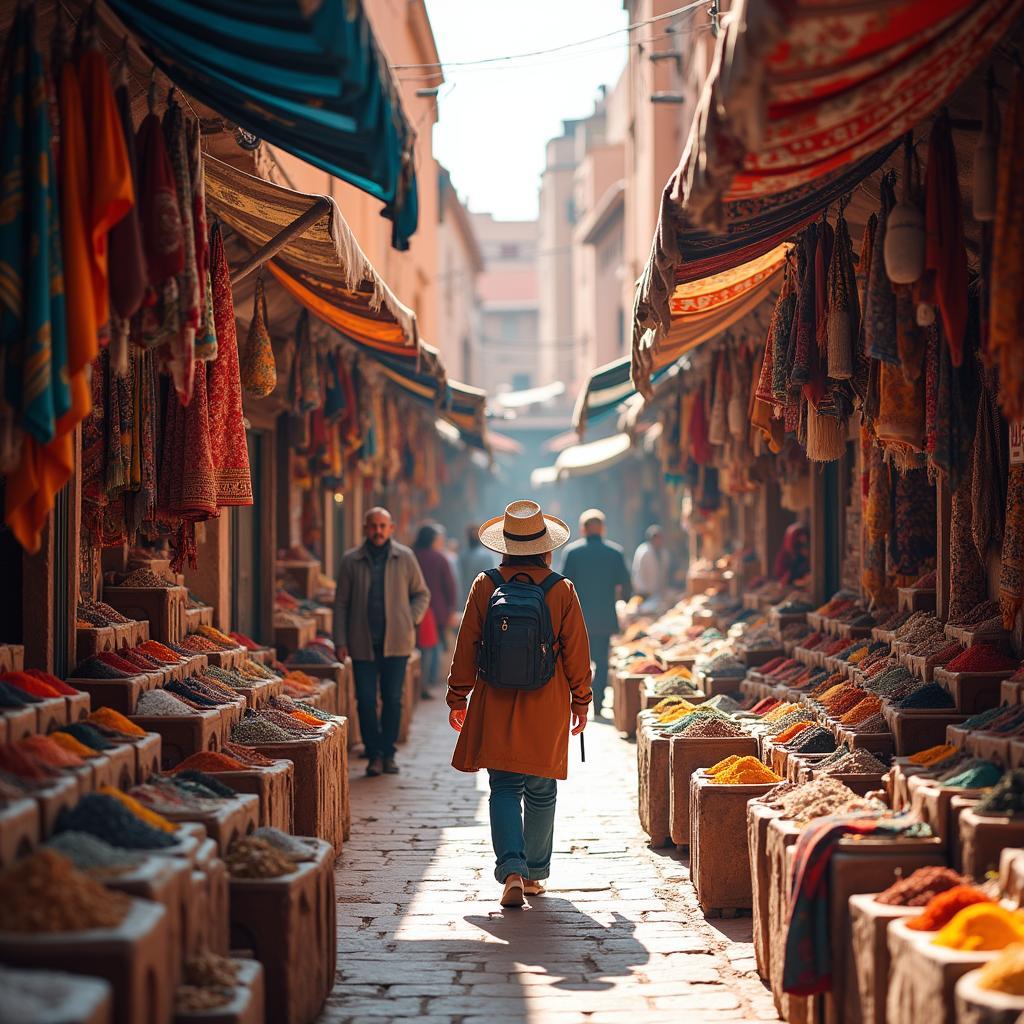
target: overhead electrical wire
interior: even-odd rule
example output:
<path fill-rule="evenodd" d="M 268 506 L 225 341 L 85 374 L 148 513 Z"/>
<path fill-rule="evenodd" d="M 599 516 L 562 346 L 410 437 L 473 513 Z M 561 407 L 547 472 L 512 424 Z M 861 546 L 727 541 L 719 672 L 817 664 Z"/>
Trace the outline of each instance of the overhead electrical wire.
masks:
<path fill-rule="evenodd" d="M 395 71 L 458 68 L 495 64 L 555 53 L 607 39 L 652 24 L 673 18 L 703 6 L 708 0 L 691 0 L 693 1 L 672 11 L 646 19 L 641 20 L 603 34 L 547 48 L 516 54 L 506 55 L 462 61 L 446 61 L 418 64 L 394 64 L 390 67 Z"/>

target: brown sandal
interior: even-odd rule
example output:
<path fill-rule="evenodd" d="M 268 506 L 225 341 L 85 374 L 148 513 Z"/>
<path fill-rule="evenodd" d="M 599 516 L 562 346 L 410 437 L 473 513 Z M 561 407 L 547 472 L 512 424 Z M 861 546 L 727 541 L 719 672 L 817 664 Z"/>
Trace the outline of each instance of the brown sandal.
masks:
<path fill-rule="evenodd" d="M 500 904 L 504 908 L 515 908 L 522 907 L 525 901 L 524 896 L 525 882 L 520 874 L 512 874 L 507 877 L 504 884 L 504 889 Z"/>

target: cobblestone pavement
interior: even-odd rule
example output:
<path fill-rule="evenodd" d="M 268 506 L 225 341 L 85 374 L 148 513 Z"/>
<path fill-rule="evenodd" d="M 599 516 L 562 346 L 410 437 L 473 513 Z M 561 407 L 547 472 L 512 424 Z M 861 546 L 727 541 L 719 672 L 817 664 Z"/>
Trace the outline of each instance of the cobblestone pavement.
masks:
<path fill-rule="evenodd" d="M 352 835 L 336 868 L 339 933 L 338 975 L 320 1024 L 382 1024 L 414 1017 L 424 1024 L 577 1024 L 777 1020 L 770 996 L 755 974 L 750 919 L 704 920 L 689 884 L 685 859 L 675 853 L 648 849 L 635 812 L 635 746 L 620 739 L 609 724 L 592 721 L 586 730 L 588 761 L 581 766 L 576 743 L 568 783 L 560 783 L 554 860 L 549 891 L 523 910 L 501 911 L 487 824 L 486 775 L 460 774 L 449 766 L 455 735 L 447 725 L 445 704 L 439 700 L 420 705 L 410 741 L 400 752 L 401 776 L 365 779 L 361 760 L 352 763 Z"/>

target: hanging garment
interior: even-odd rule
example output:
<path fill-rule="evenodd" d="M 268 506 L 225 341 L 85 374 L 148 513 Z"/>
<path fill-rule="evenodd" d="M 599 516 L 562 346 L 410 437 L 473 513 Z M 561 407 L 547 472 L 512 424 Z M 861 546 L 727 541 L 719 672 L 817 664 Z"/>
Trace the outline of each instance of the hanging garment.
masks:
<path fill-rule="evenodd" d="M 876 444 L 867 424 L 862 423 L 860 437 L 862 460 L 861 496 L 863 511 L 862 549 L 862 565 L 861 582 L 873 605 L 877 607 L 890 607 L 891 588 L 888 581 L 886 566 L 887 537 L 891 522 L 891 510 L 889 498 L 889 469 L 880 446 Z"/>
<path fill-rule="evenodd" d="M 860 317 L 852 243 L 842 207 L 837 218 L 827 282 L 828 304 L 826 331 L 826 345 L 828 376 L 836 380 L 846 380 L 854 377 L 854 341 L 858 335 Z"/>
<path fill-rule="evenodd" d="M 712 456 L 710 443 L 708 437 L 708 423 L 706 412 L 705 385 L 702 384 L 693 403 L 687 432 L 689 437 L 691 456 L 697 465 L 705 465 L 710 462 Z"/>
<path fill-rule="evenodd" d="M 214 282 L 213 303 L 217 341 L 217 355 L 208 372 L 208 389 L 212 460 L 216 491 L 216 504 L 220 507 L 253 504 L 253 497 L 245 429 L 236 335 L 236 325 L 229 266 L 225 255 L 220 223 L 215 223 L 211 231 L 210 255 Z"/>
<path fill-rule="evenodd" d="M 188 122 L 186 135 L 189 155 L 189 173 L 193 191 L 192 217 L 198 279 L 201 291 L 200 321 L 197 330 L 195 345 L 195 358 L 200 361 L 211 362 L 217 358 L 218 340 L 215 324 L 210 247 L 210 235 L 207 221 L 205 183 L 201 148 L 200 127 L 198 121 L 193 119 Z"/>
<path fill-rule="evenodd" d="M 1019 197 L 1019 175 L 1024 162 L 1024 73 L 1016 71 L 1001 130 L 998 164 L 998 182 L 997 205 L 992 249 L 988 345 L 989 359 L 999 371 L 1001 408 L 1007 419 L 1014 420 L 1024 416 L 1024 311 L 1020 301 L 1024 288 L 1024 206 Z"/>
<path fill-rule="evenodd" d="M 976 425 L 978 390 L 978 375 L 975 357 L 978 339 L 978 303 L 975 299 L 970 300 L 964 351 L 964 364 L 958 368 L 953 366 L 949 347 L 942 339 L 943 329 L 941 319 L 935 324 L 940 336 L 938 356 L 938 380 L 935 411 L 936 437 L 932 460 L 935 466 L 947 475 L 951 489 L 956 491 L 962 477 L 967 473 Z"/>
<path fill-rule="evenodd" d="M 91 32 L 87 30 L 85 47 L 78 61 L 82 100 L 88 138 L 89 168 L 91 175 L 89 190 L 92 274 L 96 324 L 102 327 L 108 321 L 110 289 L 109 281 L 108 236 L 112 228 L 125 218 L 135 205 L 135 189 L 125 139 L 123 122 L 111 85 L 107 61 Z M 93 353 L 82 365 L 92 361 Z"/>
<path fill-rule="evenodd" d="M 258 276 L 255 287 L 253 305 L 253 311 L 241 364 L 241 382 L 245 391 L 254 397 L 260 398 L 269 396 L 276 388 L 277 380 L 276 364 L 267 321 L 266 300 L 262 276 Z"/>
<path fill-rule="evenodd" d="M 884 249 L 887 221 L 895 202 L 895 198 L 891 173 L 883 177 L 881 185 L 881 205 L 874 234 L 864 307 L 864 330 L 865 354 L 873 359 L 896 364 L 899 360 L 896 333 L 896 298 L 894 288 L 885 269 Z"/>
<path fill-rule="evenodd" d="M 1019 613 L 1024 603 L 1024 464 L 1011 465 L 1007 485 L 1007 494 L 999 589 L 999 599 L 1004 629 L 1013 630 Z"/>
<path fill-rule="evenodd" d="M 114 95 L 125 146 L 125 153 L 136 199 L 128 213 L 111 229 L 109 236 L 109 264 L 113 269 L 110 275 L 110 296 L 113 312 L 122 319 L 129 320 L 140 308 L 146 292 L 148 277 L 140 217 L 143 200 L 139 188 L 139 174 L 135 132 L 133 126 L 126 68 L 122 65 L 119 71 L 119 81 Z"/>
<path fill-rule="evenodd" d="M 139 481 L 131 493 L 125 496 L 125 516 L 128 535 L 132 538 L 143 523 L 154 519 L 157 487 L 156 470 L 157 463 L 156 450 L 158 394 L 153 350 L 135 348 L 131 352 L 132 366 L 134 427 L 132 441 L 132 479 Z"/>
<path fill-rule="evenodd" d="M 950 571 L 949 621 L 957 621 L 988 597 L 988 581 L 986 568 L 979 558 L 972 534 L 972 510 L 971 499 L 973 456 L 952 498 L 949 545 Z"/>
<path fill-rule="evenodd" d="M 179 318 L 178 329 L 166 342 L 168 362 L 178 396 L 183 405 L 190 404 L 195 368 L 195 348 L 196 334 L 200 326 L 203 288 L 199 274 L 195 241 L 193 185 L 190 174 L 190 160 L 187 134 L 183 114 L 174 97 L 172 88 L 162 126 L 175 182 L 179 216 L 182 228 L 183 267 L 177 277 Z"/>
<path fill-rule="evenodd" d="M 19 544 L 29 552 L 39 551 L 41 533 L 58 491 L 68 477 L 67 444 L 55 452 L 44 451 L 57 433 L 57 422 L 72 407 L 68 384 L 66 313 L 59 220 L 45 73 L 41 55 L 36 45 L 34 5 L 18 5 L 5 51 L 6 64 L 2 71 L 0 120 L 6 127 L 0 146 L 0 208 L 6 212 L 0 224 L 0 377 L 3 381 L 3 395 L 16 426 L 23 432 L 19 462 L 7 478 L 5 492 L 5 519 Z"/>
<path fill-rule="evenodd" d="M 854 372 L 852 386 L 854 393 L 861 401 L 864 415 L 872 423 L 877 414 L 877 394 L 871 395 L 871 369 L 875 364 L 867 354 L 866 325 L 866 311 L 867 297 L 878 222 L 877 214 L 872 213 L 868 219 L 861 242 L 861 249 L 856 272 L 856 284 L 860 314 L 859 325 L 853 347 Z"/>
<path fill-rule="evenodd" d="M 1002 442 L 1003 434 L 995 396 L 989 388 L 983 386 L 978 402 L 977 422 L 974 439 L 971 496 L 973 512 L 972 519 L 972 535 L 981 564 L 986 564 L 990 546 L 999 546 L 1002 540 L 1007 484 L 1004 468 L 1007 464 L 1008 454 Z"/>
<path fill-rule="evenodd" d="M 930 137 L 925 186 L 926 252 L 926 270 L 921 297 L 937 305 L 942 319 L 944 333 L 954 367 L 960 367 L 965 359 L 964 341 L 968 316 L 968 275 L 961 202 L 955 150 L 947 111 L 944 110 L 934 121 Z"/>
<path fill-rule="evenodd" d="M 897 587 L 910 587 L 918 578 L 935 567 L 936 543 L 936 513 L 935 488 L 929 483 L 926 469 L 921 468 L 895 474 L 892 486 L 892 528 L 889 535 L 889 561 Z"/>
<path fill-rule="evenodd" d="M 304 308 L 300 313 L 295 330 L 296 345 L 291 389 L 292 409 L 298 413 L 309 412 L 319 408 L 322 403 L 322 397 L 317 348 L 311 336 L 308 312 Z"/>
<path fill-rule="evenodd" d="M 816 256 L 818 244 L 818 226 L 812 223 L 804 232 L 801 242 L 802 257 L 799 261 L 798 296 L 796 320 L 795 346 L 790 381 L 792 385 L 806 385 L 811 381 L 817 354 L 816 329 L 816 291 L 815 278 Z"/>

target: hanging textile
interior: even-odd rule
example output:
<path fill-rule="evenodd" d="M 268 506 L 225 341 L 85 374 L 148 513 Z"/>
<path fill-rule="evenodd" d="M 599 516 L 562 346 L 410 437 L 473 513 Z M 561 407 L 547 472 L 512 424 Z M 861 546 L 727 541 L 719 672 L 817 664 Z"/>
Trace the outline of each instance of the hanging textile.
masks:
<path fill-rule="evenodd" d="M 59 489 L 68 478 L 66 443 L 59 453 L 45 450 L 57 433 L 57 422 L 69 409 L 66 314 L 56 187 L 43 60 L 36 44 L 34 5 L 18 5 L 7 43 L 0 96 L 0 120 L 6 127 L 0 147 L 0 206 L 6 213 L 0 225 L 0 372 L 10 420 L 24 434 L 17 442 L 21 458 L 5 483 L 5 519 L 21 547 L 34 554 L 40 547 L 42 530 Z"/>
<path fill-rule="evenodd" d="M 936 512 L 935 489 L 928 480 L 927 471 L 923 468 L 895 474 L 892 486 L 892 528 L 889 534 L 889 560 L 896 587 L 909 587 L 922 575 L 934 568 L 936 549 Z"/>
<path fill-rule="evenodd" d="M 947 112 L 943 111 L 934 121 L 930 137 L 925 186 L 926 256 L 926 270 L 922 285 L 922 297 L 936 305 L 943 321 L 944 333 L 954 367 L 962 366 L 964 354 L 964 341 L 967 319 L 967 290 L 968 280 L 961 197 L 959 187 L 956 154 Z"/>
<path fill-rule="evenodd" d="M 892 503 L 891 470 L 884 458 L 884 453 L 880 445 L 875 442 L 868 428 L 864 424 L 861 438 L 863 462 L 867 469 L 864 497 L 863 517 L 865 542 L 862 581 L 865 590 L 870 596 L 875 607 L 889 605 L 890 587 L 887 573 L 886 558 L 887 540 L 892 527 Z"/>
<path fill-rule="evenodd" d="M 213 311 L 217 341 L 217 357 L 208 368 L 208 390 L 212 461 L 218 507 L 252 505 L 253 497 L 244 421 L 235 318 L 229 267 L 225 254 L 220 223 L 215 223 L 211 230 L 210 257 L 211 264 Z"/>
<path fill-rule="evenodd" d="M 1015 420 L 1024 415 L 1024 312 L 1020 300 L 1024 287 L 1024 206 L 1019 197 L 1019 175 L 1024 162 L 1024 73 L 1018 71 L 1015 75 L 1001 128 L 998 161 L 998 188 L 991 261 L 989 329 L 987 343 L 988 357 L 999 373 L 1000 389 L 999 400 L 1006 419 Z"/>
<path fill-rule="evenodd" d="M 833 245 L 827 280 L 828 305 L 826 329 L 826 345 L 828 376 L 834 380 L 846 380 L 854 377 L 855 362 L 853 348 L 860 329 L 860 310 L 852 241 L 844 213 L 846 202 L 840 204 L 835 228 Z"/>
<path fill-rule="evenodd" d="M 966 470 L 952 497 L 949 545 L 950 563 L 950 585 L 949 621 L 956 622 L 988 597 L 988 581 L 986 568 L 979 558 L 972 534 L 972 504 L 971 499 L 973 454 Z"/>
<path fill-rule="evenodd" d="M 894 288 L 885 269 L 884 250 L 887 222 L 895 201 L 892 174 L 883 175 L 881 186 L 881 205 L 873 238 L 873 246 L 864 309 L 865 332 L 864 337 L 866 355 L 873 359 L 895 364 L 899 360 L 896 333 L 896 298 Z"/>
<path fill-rule="evenodd" d="M 295 334 L 296 343 L 291 384 L 291 401 L 293 410 L 297 412 L 308 412 L 321 407 L 322 399 L 317 347 L 311 336 L 308 310 L 303 309 L 296 323 Z"/>
<path fill-rule="evenodd" d="M 1010 467 L 1007 489 L 1004 535 L 999 586 L 999 597 L 1004 629 L 1013 630 L 1019 613 L 1024 603 L 1024 465 L 1017 464 Z"/>
<path fill-rule="evenodd" d="M 177 277 L 179 314 L 178 331 L 167 340 L 167 357 L 176 391 L 183 405 L 188 405 L 191 398 L 195 368 L 195 341 L 201 318 L 201 293 L 194 224 L 194 193 L 190 170 L 190 160 L 187 133 L 183 113 L 171 89 L 162 124 L 166 146 L 174 176 L 179 215 L 182 231 L 183 265 Z"/>
<path fill-rule="evenodd" d="M 213 305 L 209 234 L 206 209 L 204 161 L 201 149 L 201 137 L 199 121 L 190 118 L 186 127 L 186 140 L 189 163 L 189 177 L 192 187 L 192 216 L 193 234 L 196 256 L 196 268 L 200 298 L 200 308 L 195 347 L 195 359 L 204 362 L 211 362 L 217 358 L 217 338 Z"/>
<path fill-rule="evenodd" d="M 1000 546 L 1003 535 L 1003 517 L 1006 506 L 1007 483 L 1005 469 L 1009 457 L 1002 440 L 1003 432 L 995 396 L 988 387 L 983 386 L 979 398 L 973 453 L 971 501 L 974 512 L 972 519 L 972 535 L 981 563 L 986 565 L 990 546 Z"/>
<path fill-rule="evenodd" d="M 132 539 L 143 523 L 154 519 L 157 491 L 156 467 L 157 463 L 156 448 L 158 405 L 158 391 L 153 350 L 133 348 L 131 354 L 134 389 L 132 397 L 134 422 L 132 453 L 132 479 L 139 482 L 125 498 L 125 517 L 128 534 Z"/>

